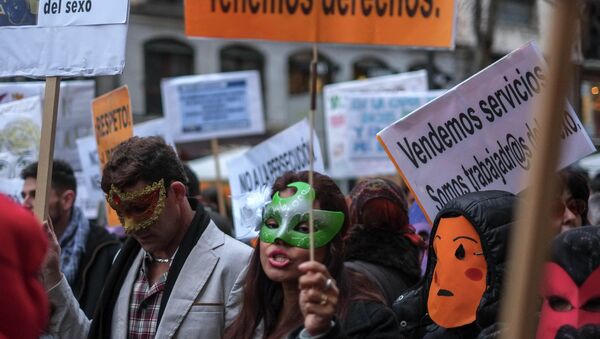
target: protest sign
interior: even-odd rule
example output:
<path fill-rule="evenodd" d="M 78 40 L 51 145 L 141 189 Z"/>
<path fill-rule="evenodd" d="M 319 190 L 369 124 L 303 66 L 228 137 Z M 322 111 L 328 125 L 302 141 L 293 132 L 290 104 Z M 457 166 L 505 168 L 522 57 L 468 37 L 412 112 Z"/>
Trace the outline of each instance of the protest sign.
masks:
<path fill-rule="evenodd" d="M 254 228 L 256 225 L 249 225 L 247 221 L 251 218 L 255 210 L 246 208 L 246 198 L 249 192 L 258 193 L 262 188 L 270 191 L 270 187 L 279 176 L 288 171 L 308 170 L 309 166 L 309 138 L 311 129 L 307 121 L 303 120 L 254 147 L 238 158 L 232 159 L 227 163 L 232 199 L 232 205 L 236 237 L 240 239 L 254 238 L 257 234 Z M 312 132 L 314 139 L 314 170 L 323 173 L 324 165 L 318 140 L 316 133 Z"/>
<path fill-rule="evenodd" d="M 133 136 L 133 118 L 131 108 L 131 103 L 128 88 L 127 86 L 123 86 L 93 100 L 92 105 L 93 121 L 100 165 L 100 172 L 109 159 L 111 151 L 122 142 Z M 120 224 L 115 211 L 106 203 L 109 225 L 114 226 Z"/>
<path fill-rule="evenodd" d="M 45 77 L 50 76 L 90 76 L 119 74 L 123 71 L 129 1 L 123 0 L 13 0 L 0 2 L 0 77 L 19 76 Z"/>
<path fill-rule="evenodd" d="M 169 123 L 170 132 L 173 138 L 177 142 L 193 141 L 232 136 L 238 136 L 264 133 L 264 124 L 262 98 L 259 75 L 258 71 L 243 71 L 217 74 L 186 76 L 163 80 L 162 85 L 163 108 Z"/>
<path fill-rule="evenodd" d="M 252 39 L 322 43 L 380 44 L 445 48 L 454 47 L 454 31 L 456 11 L 456 1 L 396 1 L 392 0 L 376 1 L 303 0 L 289 1 L 255 1 L 239 0 L 227 1 L 185 0 L 185 16 L 186 34 L 190 36 L 219 38 Z"/>
<path fill-rule="evenodd" d="M 547 73 L 543 58 L 535 46 L 531 42 L 518 49 L 426 105 L 378 133 L 377 137 L 416 197 L 429 219 L 433 219 L 448 201 L 463 194 L 474 191 L 498 189 L 517 193 L 526 187 L 522 176 L 531 168 L 531 158 L 538 146 L 535 139 L 539 133 L 538 121 L 533 118 L 533 105 L 546 85 Z M 558 163 L 561 169 L 595 150 L 572 107 L 568 104 L 564 109 L 564 114 L 561 131 L 561 144 L 563 155 Z"/>
<path fill-rule="evenodd" d="M 379 92 L 375 93 L 347 92 L 339 92 L 331 96 L 325 104 L 326 128 L 329 162 L 329 174 L 336 178 L 352 178 L 366 176 L 389 175 L 395 174 L 396 170 L 382 147 L 374 136 L 384 128 L 407 115 L 443 93 L 443 91 L 427 91 L 423 92 Z"/>
<path fill-rule="evenodd" d="M 20 172 L 29 164 L 37 161 L 39 151 L 41 127 L 41 102 L 40 97 L 32 97 L 20 101 L 0 104 L 0 192 L 9 196 L 16 201 L 20 201 L 20 193 L 22 188 L 23 182 L 20 178 Z"/>
<path fill-rule="evenodd" d="M 362 80 L 345 82 L 328 85 L 324 87 L 325 113 L 325 121 L 330 175 L 337 178 L 345 178 L 376 175 L 386 175 L 395 173 L 395 169 L 383 149 L 373 137 L 377 132 L 406 115 L 435 97 L 438 93 L 434 92 L 428 93 L 427 71 L 417 71 Z M 410 91 L 415 93 L 402 95 L 401 91 Z"/>
<path fill-rule="evenodd" d="M 428 84 L 428 76 L 426 70 L 417 70 L 419 71 L 408 72 L 352 81 L 342 82 L 332 84 L 324 86 L 324 92 L 326 100 L 332 97 L 336 92 L 386 92 L 409 91 L 426 91 L 429 89 Z"/>
<path fill-rule="evenodd" d="M 56 133 L 54 157 L 66 161 L 73 167 L 74 171 L 78 172 L 82 169 L 77 150 L 76 140 L 81 137 L 92 135 L 92 123 L 90 117 L 90 108 L 89 104 L 94 97 L 95 87 L 94 81 L 88 80 L 83 81 L 65 81 L 61 82 L 60 96 L 58 106 L 58 117 Z M 45 86 L 44 82 L 17 82 L 15 83 L 0 83 L 0 104 L 34 96 L 40 96 L 44 101 L 44 90 Z"/>

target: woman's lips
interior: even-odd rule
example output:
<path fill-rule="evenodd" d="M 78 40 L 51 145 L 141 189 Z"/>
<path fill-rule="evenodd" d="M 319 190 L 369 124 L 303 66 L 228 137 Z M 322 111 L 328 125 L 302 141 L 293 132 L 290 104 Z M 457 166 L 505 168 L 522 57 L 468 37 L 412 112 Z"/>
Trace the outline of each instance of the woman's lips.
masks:
<path fill-rule="evenodd" d="M 276 249 L 269 254 L 268 258 L 269 264 L 275 268 L 284 268 L 288 266 L 291 262 L 289 258 L 285 252 L 281 250 L 277 249 Z"/>

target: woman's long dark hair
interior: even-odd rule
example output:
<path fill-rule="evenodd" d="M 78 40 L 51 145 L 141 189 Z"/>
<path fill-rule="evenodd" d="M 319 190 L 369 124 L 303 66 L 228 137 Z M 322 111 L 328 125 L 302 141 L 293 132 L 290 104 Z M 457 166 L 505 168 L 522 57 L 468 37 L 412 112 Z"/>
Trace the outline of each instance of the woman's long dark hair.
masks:
<path fill-rule="evenodd" d="M 348 228 L 348 209 L 343 195 L 333 180 L 327 176 L 314 171 L 314 179 L 313 188 L 316 194 L 315 200 L 318 201 L 322 210 L 343 212 L 346 217 L 342 229 L 327 246 L 328 250 L 323 264 L 327 267 L 330 274 L 335 280 L 340 292 L 337 315 L 341 319 L 345 318 L 350 302 L 357 300 L 371 300 L 383 303 L 383 299 L 375 290 L 366 277 L 344 270 L 344 253 L 343 238 Z M 281 284 L 270 280 L 265 273 L 260 262 L 260 240 L 252 255 L 244 282 L 243 306 L 238 316 L 225 331 L 225 338 L 248 339 L 253 338 L 258 326 L 263 322 L 264 338 L 272 334 L 276 329 L 279 314 L 283 306 L 283 293 Z M 295 182 L 308 182 L 308 172 L 288 172 L 277 179 L 272 188 L 271 196 L 276 192 L 285 190 L 288 184 Z M 302 324 L 302 315 L 298 306 L 292 320 L 290 318 L 289 327 L 286 332 L 291 331 Z"/>

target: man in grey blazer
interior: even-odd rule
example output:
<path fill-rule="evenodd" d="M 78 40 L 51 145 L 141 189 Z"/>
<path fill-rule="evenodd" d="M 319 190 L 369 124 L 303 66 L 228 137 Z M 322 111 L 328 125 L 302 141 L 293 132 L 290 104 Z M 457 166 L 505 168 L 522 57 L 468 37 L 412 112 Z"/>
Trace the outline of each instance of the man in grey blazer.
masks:
<path fill-rule="evenodd" d="M 117 256 L 105 284 L 92 320 L 85 317 L 59 268 L 59 249 L 50 224 L 45 226 L 51 241 L 51 249 L 42 275 L 53 309 L 48 334 L 65 338 L 143 338 L 152 337 L 163 338 L 180 337 L 220 338 L 226 325 L 236 316 L 240 300 L 241 282 L 252 249 L 221 232 L 200 205 L 194 210 L 187 199 L 185 172 L 174 150 L 158 137 L 139 138 L 134 137 L 115 148 L 103 171 L 102 188 L 110 205 L 117 213 L 126 231 L 130 236 Z"/>

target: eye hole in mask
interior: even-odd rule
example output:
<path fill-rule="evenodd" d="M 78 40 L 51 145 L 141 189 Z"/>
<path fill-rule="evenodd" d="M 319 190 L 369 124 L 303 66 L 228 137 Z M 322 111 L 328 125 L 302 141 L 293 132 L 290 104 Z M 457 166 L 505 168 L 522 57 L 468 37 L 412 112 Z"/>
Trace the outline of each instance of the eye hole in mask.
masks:
<path fill-rule="evenodd" d="M 465 250 L 462 244 L 456 249 L 455 253 L 455 257 L 460 260 L 463 260 L 465 257 Z"/>
<path fill-rule="evenodd" d="M 561 297 L 557 296 L 553 296 L 548 299 L 548 300 L 550 307 L 554 310 L 560 312 L 567 312 L 573 310 L 573 307 L 569 301 Z"/>
<path fill-rule="evenodd" d="M 587 301 L 582 307 L 583 310 L 590 312 L 600 312 L 600 297 L 596 297 Z"/>

